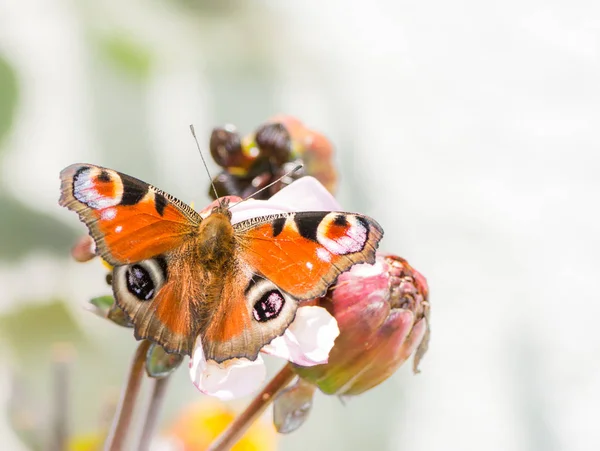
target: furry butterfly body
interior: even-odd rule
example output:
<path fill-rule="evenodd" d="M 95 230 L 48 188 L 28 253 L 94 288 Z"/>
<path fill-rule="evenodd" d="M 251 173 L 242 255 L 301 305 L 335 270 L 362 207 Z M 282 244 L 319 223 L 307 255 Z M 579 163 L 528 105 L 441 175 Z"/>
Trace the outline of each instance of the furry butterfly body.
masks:
<path fill-rule="evenodd" d="M 89 164 L 74 164 L 62 170 L 60 204 L 76 212 L 88 228 L 96 244 L 96 253 L 113 266 L 113 289 L 116 301 L 132 320 L 136 337 L 153 340 L 169 351 L 189 355 L 199 335 L 207 358 L 220 362 L 239 356 L 254 360 L 263 346 L 282 334 L 294 318 L 299 301 L 322 295 L 341 273 L 357 263 L 374 263 L 377 245 L 384 231 L 373 219 L 354 213 L 320 211 L 306 212 L 287 212 L 256 217 L 232 225 L 228 199 L 223 197 L 206 218 L 172 196 L 144 182 L 116 171 Z"/>

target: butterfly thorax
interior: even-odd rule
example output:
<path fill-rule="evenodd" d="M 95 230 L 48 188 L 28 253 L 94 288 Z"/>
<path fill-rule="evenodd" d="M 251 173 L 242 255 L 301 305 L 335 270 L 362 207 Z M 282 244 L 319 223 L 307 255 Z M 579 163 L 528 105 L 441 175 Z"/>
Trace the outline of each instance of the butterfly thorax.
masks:
<path fill-rule="evenodd" d="M 199 259 L 207 270 L 212 271 L 217 271 L 223 269 L 233 261 L 234 251 L 234 230 L 230 220 L 230 212 L 217 207 L 209 216 L 200 223 L 199 227 L 197 240 L 198 244 L 197 250 Z"/>

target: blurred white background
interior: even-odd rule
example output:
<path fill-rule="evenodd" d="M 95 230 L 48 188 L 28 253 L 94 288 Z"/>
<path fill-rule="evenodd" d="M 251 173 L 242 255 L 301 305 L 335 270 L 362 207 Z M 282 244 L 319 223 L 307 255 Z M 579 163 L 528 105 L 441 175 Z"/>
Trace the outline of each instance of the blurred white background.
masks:
<path fill-rule="evenodd" d="M 335 398 L 319 395 L 310 419 L 299 431 L 281 439 L 281 450 L 484 450 L 595 451 L 600 449 L 600 327 L 598 197 L 600 190 L 600 3 L 591 1 L 371 1 L 241 1 L 147 0 L 117 1 L 1 0 L 0 5 L 0 122 L 0 217 L 0 316 L 13 319 L 26 306 L 65 300 L 88 347 L 78 353 L 73 400 L 73 427 L 85 432 L 97 422 L 105 385 L 119 386 L 134 345 L 129 332 L 95 318 L 80 307 L 90 298 L 107 292 L 100 263 L 80 265 L 68 261 L 69 244 L 85 230 L 73 214 L 57 207 L 59 170 L 73 162 L 92 162 L 134 175 L 200 207 L 207 202 L 207 179 L 187 127 L 194 122 L 206 150 L 211 127 L 234 122 L 244 135 L 275 113 L 293 114 L 334 142 L 341 178 L 339 197 L 345 208 L 374 216 L 387 232 L 381 248 L 402 255 L 430 281 L 433 339 L 417 377 L 407 365 L 386 383 L 344 405 Z M 4 340 L 0 347 L 0 403 L 10 398 L 12 376 L 18 374 L 31 385 L 30 394 L 43 412 L 50 405 L 46 340 L 40 328 L 22 324 L 23 337 Z M 163 417 L 164 422 L 187 400 L 200 395 L 180 370 Z M 0 421 L 2 449 L 26 450 L 4 418 Z"/>

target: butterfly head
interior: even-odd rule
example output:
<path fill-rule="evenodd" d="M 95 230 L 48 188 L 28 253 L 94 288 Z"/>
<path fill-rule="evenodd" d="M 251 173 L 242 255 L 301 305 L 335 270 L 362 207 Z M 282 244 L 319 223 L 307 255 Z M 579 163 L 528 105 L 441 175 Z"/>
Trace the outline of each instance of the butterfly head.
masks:
<path fill-rule="evenodd" d="M 230 222 L 232 214 L 229 208 L 230 204 L 230 199 L 227 197 L 217 198 L 217 205 L 214 206 L 211 211 L 211 215 L 218 214 L 222 215 L 227 217 Z"/>

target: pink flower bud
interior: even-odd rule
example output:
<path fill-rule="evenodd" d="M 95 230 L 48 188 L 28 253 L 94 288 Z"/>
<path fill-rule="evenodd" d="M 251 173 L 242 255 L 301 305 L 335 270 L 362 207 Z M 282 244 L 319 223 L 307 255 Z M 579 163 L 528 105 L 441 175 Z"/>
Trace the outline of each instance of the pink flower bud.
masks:
<path fill-rule="evenodd" d="M 79 262 L 86 262 L 92 259 L 96 256 L 95 251 L 95 245 L 94 241 L 90 235 L 86 235 L 81 237 L 73 247 L 71 251 L 71 254 L 74 259 Z"/>
<path fill-rule="evenodd" d="M 269 119 L 269 123 L 278 123 L 283 125 L 289 132 L 292 142 L 292 155 L 296 158 L 301 159 L 305 165 L 305 173 L 314 177 L 318 180 L 332 193 L 334 193 L 337 185 L 337 175 L 333 160 L 334 149 L 332 143 L 322 134 L 308 128 L 301 121 L 294 117 L 289 115 L 278 115 Z"/>
<path fill-rule="evenodd" d="M 338 322 L 340 333 L 330 354 L 328 363 L 311 367 L 294 366 L 295 370 L 303 379 L 317 385 L 325 394 L 346 395 L 357 395 L 381 383 L 394 373 L 411 355 L 415 354 L 413 369 L 416 373 L 419 361 L 426 350 L 429 337 L 429 313 L 428 290 L 426 280 L 403 259 L 393 255 L 378 254 L 376 263 L 372 265 L 357 265 L 340 276 L 335 287 L 320 301 L 320 305 L 328 309 Z"/>

